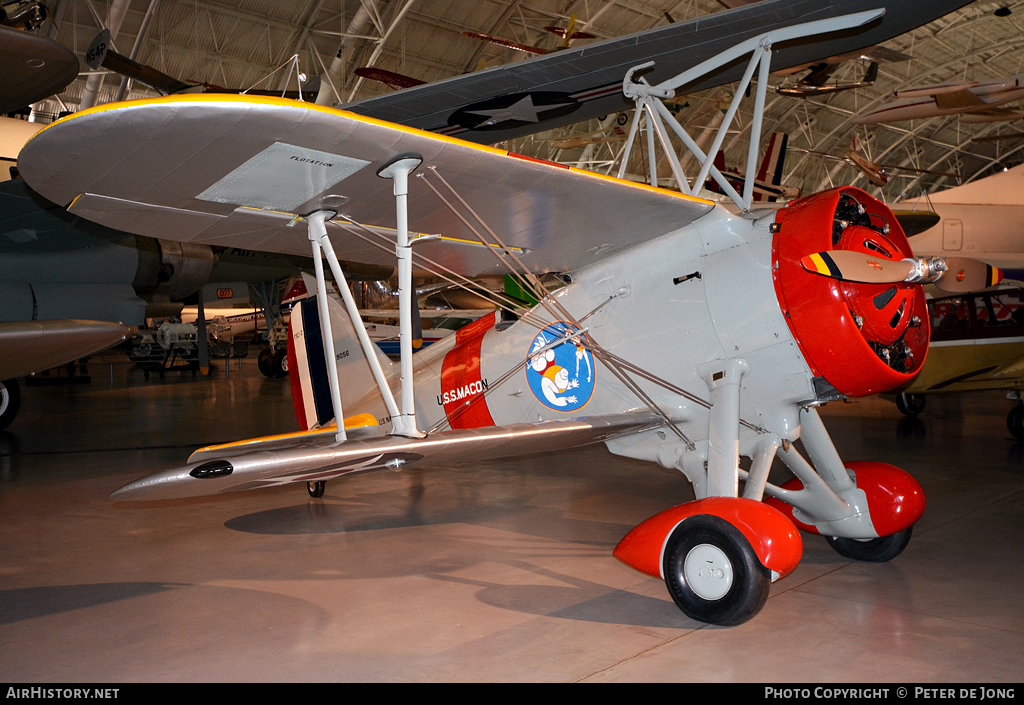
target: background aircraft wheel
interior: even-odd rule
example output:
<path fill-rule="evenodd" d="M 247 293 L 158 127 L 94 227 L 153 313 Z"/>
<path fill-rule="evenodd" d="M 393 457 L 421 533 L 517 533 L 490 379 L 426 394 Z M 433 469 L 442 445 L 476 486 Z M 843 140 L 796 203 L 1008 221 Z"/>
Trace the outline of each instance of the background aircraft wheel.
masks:
<path fill-rule="evenodd" d="M 274 352 L 272 360 L 272 368 L 275 377 L 284 377 L 288 375 L 288 369 L 287 352 L 285 348 L 280 348 Z"/>
<path fill-rule="evenodd" d="M 18 413 L 20 406 L 20 389 L 16 379 L 11 379 L 0 382 L 0 430 L 7 428 L 14 420 Z"/>
<path fill-rule="evenodd" d="M 265 348 L 260 353 L 257 360 L 259 370 L 264 376 L 272 378 L 275 376 L 273 368 L 273 352 L 269 348 Z"/>
<path fill-rule="evenodd" d="M 325 481 L 319 481 L 315 482 L 307 482 L 307 490 L 310 497 L 317 498 L 321 498 L 325 492 Z"/>
<path fill-rule="evenodd" d="M 1024 442 L 1024 404 L 1017 404 L 1009 413 L 1007 417 L 1007 427 L 1011 434 L 1019 441 Z"/>
<path fill-rule="evenodd" d="M 926 405 L 926 397 L 923 395 L 902 393 L 896 396 L 896 405 L 899 411 L 905 415 L 910 416 L 916 416 L 922 412 Z"/>
<path fill-rule="evenodd" d="M 891 560 L 900 554 L 906 547 L 910 540 L 913 526 L 890 535 L 867 540 L 861 540 L 838 537 L 825 537 L 830 546 L 842 556 L 856 560 L 875 562 L 885 562 Z"/>
<path fill-rule="evenodd" d="M 665 555 L 664 574 L 669 591 L 677 606 L 687 615 L 702 622 L 727 626 L 737 625 L 749 620 L 761 610 L 767 600 L 770 586 L 770 573 L 759 561 L 753 549 L 738 529 L 723 519 L 710 515 L 697 515 L 683 521 L 670 537 Z"/>

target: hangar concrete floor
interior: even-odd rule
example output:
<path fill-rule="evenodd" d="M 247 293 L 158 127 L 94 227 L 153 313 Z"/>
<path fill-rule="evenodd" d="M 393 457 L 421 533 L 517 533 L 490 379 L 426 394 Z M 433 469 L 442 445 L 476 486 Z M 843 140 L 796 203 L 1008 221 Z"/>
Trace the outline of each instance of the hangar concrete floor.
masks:
<path fill-rule="evenodd" d="M 625 567 L 610 555 L 615 543 L 640 520 L 693 496 L 683 476 L 649 464 L 614 457 L 601 447 L 466 467 L 378 473 L 329 483 L 323 500 L 311 500 L 302 486 L 191 501 L 114 505 L 106 494 L 149 471 L 181 463 L 195 446 L 296 429 L 287 381 L 263 379 L 251 359 L 209 381 L 171 373 L 164 382 L 118 365 L 111 379 L 105 364 L 93 364 L 91 386 L 23 388 L 23 414 L 0 438 L 0 682 L 219 681 L 605 681 L 1020 682 L 1024 661 L 1024 447 L 1013 442 L 1003 420 L 1011 404 L 996 393 L 932 399 L 920 423 L 905 419 L 879 398 L 827 406 L 823 414 L 843 458 L 892 461 L 913 473 L 925 487 L 929 505 L 906 552 L 889 564 L 852 563 L 833 552 L 820 537 L 804 536 L 804 559 L 794 574 L 774 585 L 766 607 L 753 621 L 735 628 L 711 627 L 689 620 L 675 608 L 662 583 Z"/>

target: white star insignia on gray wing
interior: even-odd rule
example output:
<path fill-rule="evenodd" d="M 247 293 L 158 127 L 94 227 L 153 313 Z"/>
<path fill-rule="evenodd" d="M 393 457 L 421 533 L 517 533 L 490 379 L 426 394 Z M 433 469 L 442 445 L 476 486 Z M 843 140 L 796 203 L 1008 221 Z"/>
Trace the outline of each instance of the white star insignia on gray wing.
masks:
<path fill-rule="evenodd" d="M 465 111 L 470 114 L 481 115 L 490 118 L 477 127 L 495 125 L 501 122 L 512 120 L 535 123 L 539 123 L 539 113 L 544 112 L 560 107 L 571 105 L 571 103 L 566 103 L 537 106 L 533 104 L 532 95 L 527 95 L 512 105 L 502 108 L 495 108 L 488 110 Z"/>

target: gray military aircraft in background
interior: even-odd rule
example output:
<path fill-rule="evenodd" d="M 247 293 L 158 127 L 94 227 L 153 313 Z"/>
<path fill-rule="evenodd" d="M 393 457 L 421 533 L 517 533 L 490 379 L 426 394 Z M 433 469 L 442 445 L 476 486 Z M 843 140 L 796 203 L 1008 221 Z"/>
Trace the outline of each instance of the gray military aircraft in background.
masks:
<path fill-rule="evenodd" d="M 42 99 L 60 92 L 79 75 L 79 61 L 73 52 L 62 44 L 32 31 L 40 27 L 47 17 L 46 7 L 41 3 L 31 0 L 16 0 L 9 2 L 0 3 L 0 115 L 23 108 Z"/>
<path fill-rule="evenodd" d="M 72 215 L 33 192 L 21 178 L 0 183 L 0 430 L 10 424 L 17 414 L 20 395 L 15 378 L 47 369 L 90 355 L 120 342 L 148 318 L 180 315 L 184 300 L 194 300 L 201 288 L 210 283 L 241 283 L 245 289 L 295 276 L 313 268 L 309 258 L 173 241 L 131 234 L 102 226 Z M 354 279 L 381 279 L 390 276 L 392 269 L 354 265 L 346 267 Z M 264 309 L 275 304 L 268 293 L 259 297 Z"/>

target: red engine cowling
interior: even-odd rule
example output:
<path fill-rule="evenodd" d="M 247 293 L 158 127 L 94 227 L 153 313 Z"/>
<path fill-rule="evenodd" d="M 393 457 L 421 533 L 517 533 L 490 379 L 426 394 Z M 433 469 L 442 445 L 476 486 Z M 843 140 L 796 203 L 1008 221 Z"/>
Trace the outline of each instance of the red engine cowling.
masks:
<path fill-rule="evenodd" d="M 831 250 L 848 250 L 866 253 L 877 259 L 900 260 L 913 256 L 907 238 L 892 212 L 882 203 L 859 189 L 845 186 L 795 201 L 777 214 L 773 248 L 773 278 L 778 300 L 789 326 L 812 372 L 846 396 L 862 396 L 883 392 L 910 381 L 924 364 L 931 330 L 922 286 L 907 284 L 869 284 L 841 281 L 804 270 L 800 260 L 810 254 Z"/>

